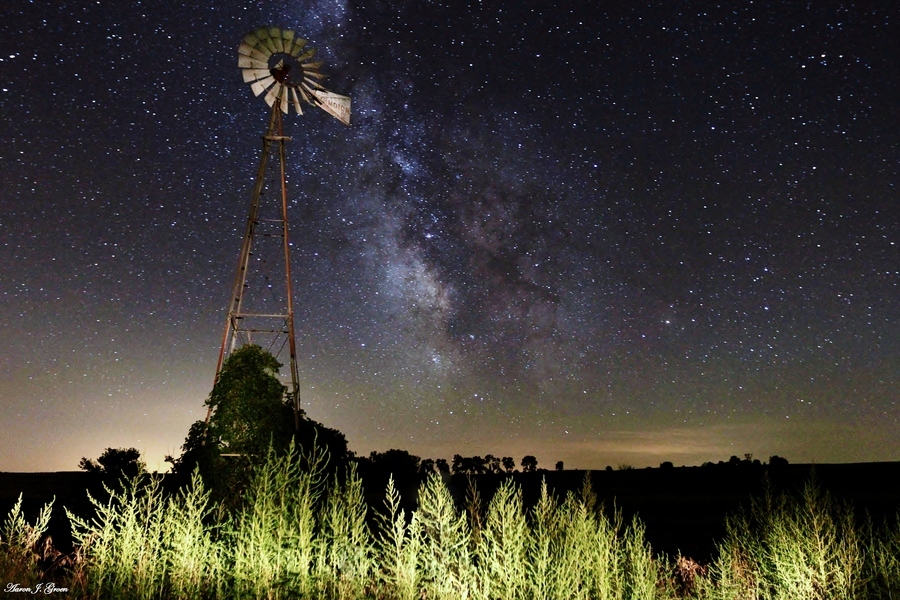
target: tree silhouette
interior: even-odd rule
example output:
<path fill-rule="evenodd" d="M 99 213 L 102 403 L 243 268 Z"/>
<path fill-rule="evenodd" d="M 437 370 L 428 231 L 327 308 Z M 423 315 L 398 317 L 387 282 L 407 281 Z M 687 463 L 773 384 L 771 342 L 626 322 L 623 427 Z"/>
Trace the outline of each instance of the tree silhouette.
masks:
<path fill-rule="evenodd" d="M 490 454 L 485 456 L 486 467 L 488 472 L 497 474 L 502 472 L 500 463 L 500 459 Z"/>
<path fill-rule="evenodd" d="M 327 449 L 329 456 L 328 471 L 335 472 L 352 457 L 343 434 L 309 419 L 301 411 L 300 428 L 295 430 L 293 403 L 285 396 L 286 388 L 276 376 L 281 365 L 273 355 L 256 345 L 245 345 L 233 352 L 225 361 L 206 403 L 213 410 L 209 423 L 197 421 L 190 428 L 179 458 L 165 457 L 182 483 L 187 483 L 195 467 L 199 467 L 206 484 L 231 498 L 239 497 L 243 484 L 247 482 L 252 465 L 264 459 L 270 446 L 277 452 L 285 451 L 293 438 L 300 448 L 308 451 L 314 443 Z"/>
<path fill-rule="evenodd" d="M 515 460 L 511 457 L 503 457 L 501 460 L 503 467 L 507 473 L 512 473 L 515 468 Z"/>
<path fill-rule="evenodd" d="M 450 473 L 450 467 L 446 459 L 440 458 L 435 461 L 435 465 L 438 471 L 443 474 L 447 474 Z"/>
<path fill-rule="evenodd" d="M 770 467 L 783 467 L 788 465 L 789 463 L 787 459 L 776 455 L 772 455 L 769 459 L 768 463 Z"/>
<path fill-rule="evenodd" d="M 452 472 L 455 474 L 463 472 L 464 464 L 464 458 L 459 454 L 455 454 L 452 459 Z"/>
<path fill-rule="evenodd" d="M 536 472 L 538 462 L 535 456 L 527 455 L 522 458 L 521 464 L 523 472 Z"/>
<path fill-rule="evenodd" d="M 555 466 L 556 470 L 559 471 L 563 471 L 564 469 L 564 462 L 562 461 L 558 461 Z"/>
<path fill-rule="evenodd" d="M 83 456 L 79 463 L 79 468 L 93 474 L 103 476 L 106 480 L 117 481 L 122 477 L 130 479 L 145 471 L 147 466 L 140 459 L 140 451 L 135 448 L 124 448 L 118 449 L 106 448 L 96 462 Z"/>
<path fill-rule="evenodd" d="M 435 464 L 435 460 L 429 458 L 427 459 L 423 459 L 419 465 L 419 471 L 420 478 L 424 479 L 428 475 L 434 473 L 436 469 Z"/>
<path fill-rule="evenodd" d="M 366 490 L 371 493 L 380 493 L 386 488 L 389 479 L 393 478 L 395 487 L 405 496 L 415 498 L 414 492 L 427 472 L 429 459 L 421 461 L 420 457 L 410 454 L 407 450 L 391 449 L 383 452 L 372 451 L 368 457 L 355 459 Z"/>
<path fill-rule="evenodd" d="M 500 461 L 491 455 L 484 457 L 479 456 L 465 457 L 459 454 L 455 454 L 452 460 L 452 472 L 455 474 L 460 474 L 479 475 L 489 473 L 500 473 Z M 440 471 L 440 458 L 436 464 Z"/>
<path fill-rule="evenodd" d="M 121 488 L 122 480 L 132 480 L 146 471 L 146 465 L 140 458 L 140 452 L 135 448 L 125 448 L 117 449 L 107 447 L 96 461 L 83 457 L 77 466 L 91 475 L 89 487 L 93 496 L 105 502 L 109 498 L 105 486 L 112 489 Z"/>
<path fill-rule="evenodd" d="M 374 451 L 370 453 L 368 459 L 377 470 L 382 472 L 386 475 L 393 475 L 395 480 L 415 480 L 419 472 L 420 464 L 420 457 L 410 454 L 407 450 L 391 449 L 381 453 Z"/>

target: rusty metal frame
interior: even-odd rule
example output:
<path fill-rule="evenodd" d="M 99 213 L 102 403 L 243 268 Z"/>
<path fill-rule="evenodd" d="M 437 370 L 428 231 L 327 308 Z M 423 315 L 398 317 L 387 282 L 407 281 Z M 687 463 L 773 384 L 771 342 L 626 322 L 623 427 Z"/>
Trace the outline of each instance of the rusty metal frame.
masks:
<path fill-rule="evenodd" d="M 288 335 L 289 363 L 291 383 L 287 393 L 294 409 L 295 429 L 299 429 L 300 407 L 299 376 L 297 361 L 294 325 L 293 294 L 291 272 L 286 174 L 285 141 L 291 141 L 290 137 L 284 136 L 281 112 L 281 97 L 287 88 L 281 86 L 278 101 L 274 101 L 266 133 L 263 137 L 263 147 L 252 196 L 249 214 L 240 252 L 217 364 L 214 385 L 217 381 L 225 360 L 239 345 L 242 333 L 250 342 L 253 333 L 280 333 Z M 257 226 L 261 221 L 277 223 L 278 219 L 259 219 L 259 212 L 269 157 L 273 150 L 272 143 L 277 144 L 280 173 L 281 195 L 281 233 L 284 256 L 286 292 L 286 312 L 282 314 L 241 312 L 243 303 L 250 257 Z M 265 319 L 279 319 L 284 324 L 277 329 L 270 325 L 268 329 L 242 327 L 241 323 L 247 317 Z M 211 405 L 205 418 L 208 425 L 212 412 Z"/>

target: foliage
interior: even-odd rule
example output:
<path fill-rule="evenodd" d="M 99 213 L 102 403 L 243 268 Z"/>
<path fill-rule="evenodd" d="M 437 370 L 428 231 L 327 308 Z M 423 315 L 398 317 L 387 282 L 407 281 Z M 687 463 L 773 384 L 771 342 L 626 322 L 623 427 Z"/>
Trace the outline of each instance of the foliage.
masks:
<path fill-rule="evenodd" d="M 454 474 L 466 474 L 471 475 L 482 474 L 487 471 L 487 465 L 485 459 L 480 456 L 464 457 L 458 453 L 453 456 L 451 469 Z"/>
<path fill-rule="evenodd" d="M 486 504 L 472 485 L 465 508 L 458 507 L 441 477 L 431 473 L 421 485 L 416 510 L 404 511 L 392 476 L 388 480 L 384 507 L 368 522 L 361 482 L 352 466 L 340 477 L 326 477 L 326 452 L 316 447 L 311 453 L 290 444 L 284 453 L 269 449 L 264 460 L 253 466 L 245 500 L 229 513 L 214 502 L 197 471 L 189 487 L 167 497 L 158 477 L 140 476 L 126 482 L 122 490 L 109 490 L 109 502 L 92 499 L 97 516 L 90 520 L 68 513 L 77 547 L 72 567 L 58 585 L 68 587 L 73 598 L 334 598 L 349 599 L 596 600 L 736 600 L 861 600 L 898 597 L 900 582 L 900 515 L 892 525 L 858 524 L 849 508 L 836 502 L 811 482 L 797 498 L 768 494 L 745 513 L 731 519 L 715 560 L 705 568 L 683 556 L 674 562 L 651 551 L 641 521 L 624 522 L 620 512 L 600 506 L 587 475 L 581 490 L 557 499 L 543 482 L 536 504 L 527 510 L 514 478 L 506 477 Z M 35 565 L 51 508 L 47 506 L 32 526 L 21 515 L 21 498 L 2 528 L 0 563 L 7 580 L 33 586 L 45 577 Z"/>
<path fill-rule="evenodd" d="M 409 520 L 400 505 L 400 496 L 391 477 L 388 482 L 385 503 L 386 512 L 377 514 L 376 518 L 380 535 L 374 540 L 379 566 L 377 573 L 378 581 L 388 596 L 401 600 L 413 600 L 418 597 L 422 575 L 419 568 L 419 560 L 422 543 L 421 529 L 418 513 L 413 511 Z"/>
<path fill-rule="evenodd" d="M 77 466 L 87 472 L 114 476 L 118 479 L 120 477 L 133 478 L 146 470 L 146 464 L 140 460 L 140 451 L 133 447 L 119 449 L 107 448 L 96 461 L 83 457 Z"/>
<path fill-rule="evenodd" d="M 485 458 L 486 472 L 497 474 L 502 473 L 501 464 L 501 459 L 490 454 L 486 454 Z"/>
<path fill-rule="evenodd" d="M 14 582 L 35 579 L 39 574 L 38 561 L 43 553 L 40 544 L 45 535 L 49 524 L 53 502 L 47 503 L 41 510 L 33 525 L 27 522 L 22 511 L 22 494 L 20 494 L 17 501 L 6 518 L 0 530 L 0 577 L 4 582 Z"/>
<path fill-rule="evenodd" d="M 223 452 L 263 458 L 271 442 L 277 448 L 286 447 L 294 432 L 293 406 L 285 399 L 286 388 L 276 376 L 281 365 L 272 355 L 256 345 L 245 345 L 233 352 L 224 363 L 206 405 L 212 409 L 207 431 L 207 442 L 218 446 Z"/>
<path fill-rule="evenodd" d="M 423 584 L 430 592 L 429 597 L 449 600 L 465 597 L 473 578 L 473 568 L 469 544 L 470 528 L 465 516 L 458 511 L 448 490 L 439 477 L 433 476 L 427 479 L 420 490 L 418 512 L 418 534 L 422 539 L 417 568 L 421 569 L 421 577 Z"/>
<path fill-rule="evenodd" d="M 105 486 L 109 500 L 104 503 L 88 494 L 98 516 L 90 522 L 66 510 L 72 525 L 72 536 L 81 549 L 83 560 L 79 565 L 80 572 L 91 576 L 78 578 L 86 582 L 84 591 L 91 595 L 103 597 L 119 594 L 126 597 L 147 598 L 157 596 L 163 588 L 166 561 L 163 534 L 163 526 L 166 505 L 160 489 L 160 479 L 156 477 L 147 482 L 140 477 L 124 480 L 122 491 Z"/>
<path fill-rule="evenodd" d="M 374 544 L 366 524 L 367 508 L 364 501 L 361 481 L 356 473 L 355 465 L 351 464 L 343 484 L 335 477 L 326 505 L 320 517 L 320 549 L 317 566 L 317 579 L 325 584 L 320 586 L 328 598 L 360 598 L 374 571 Z"/>
<path fill-rule="evenodd" d="M 536 472 L 538 462 L 535 456 L 527 455 L 522 458 L 521 465 L 524 472 Z"/>
<path fill-rule="evenodd" d="M 772 455 L 769 459 L 768 463 L 770 467 L 786 467 L 789 463 L 787 459 L 776 455 Z"/>
<path fill-rule="evenodd" d="M 382 490 L 392 476 L 396 484 L 402 487 L 417 484 L 421 475 L 434 472 L 435 461 L 428 459 L 421 461 L 419 457 L 411 454 L 405 450 L 391 449 L 381 453 L 372 450 L 369 457 L 356 459 L 365 479 L 373 481 Z"/>
<path fill-rule="evenodd" d="M 311 578 L 316 560 L 316 509 L 323 492 L 323 475 L 326 458 L 322 450 L 315 448 L 310 454 L 299 451 L 290 443 L 287 453 L 279 454 L 270 448 L 265 463 L 256 468 L 250 485 L 246 504 L 226 525 L 226 535 L 222 541 L 231 572 L 232 593 L 237 597 L 259 597 L 271 590 L 281 590 L 299 594 L 308 592 L 312 587 Z"/>
<path fill-rule="evenodd" d="M 900 588 L 900 564 L 885 557 L 900 547 L 892 542 L 900 533 L 878 533 L 858 527 L 850 507 L 836 502 L 811 479 L 804 488 L 799 498 L 766 494 L 763 499 L 755 501 L 750 511 L 727 521 L 728 535 L 719 547 L 719 555 L 701 584 L 705 598 L 756 598 L 776 600 L 844 600 L 889 597 Z"/>
<path fill-rule="evenodd" d="M 91 488 L 97 496 L 104 496 L 103 485 L 118 488 L 122 485 L 122 480 L 133 479 L 146 471 L 146 464 L 140 458 L 140 450 L 133 448 L 106 448 L 96 461 L 83 457 L 79 463 L 79 467 L 91 475 L 92 482 Z"/>
<path fill-rule="evenodd" d="M 185 484 L 195 468 L 199 468 L 207 485 L 212 489 L 216 500 L 229 499 L 231 506 L 247 491 L 254 467 L 265 461 L 270 448 L 282 454 L 294 443 L 305 452 L 312 452 L 314 443 L 323 447 L 330 456 L 328 467 L 333 474 L 349 462 L 352 456 L 343 433 L 306 418 L 302 411 L 296 424 L 293 405 L 285 396 L 286 389 L 277 376 L 280 364 L 272 354 L 255 345 L 245 345 L 233 352 L 226 360 L 206 404 L 212 411 L 209 423 L 198 421 L 193 424 L 182 447 L 182 454 L 179 458 L 165 457 L 172 464 L 174 472 Z"/>

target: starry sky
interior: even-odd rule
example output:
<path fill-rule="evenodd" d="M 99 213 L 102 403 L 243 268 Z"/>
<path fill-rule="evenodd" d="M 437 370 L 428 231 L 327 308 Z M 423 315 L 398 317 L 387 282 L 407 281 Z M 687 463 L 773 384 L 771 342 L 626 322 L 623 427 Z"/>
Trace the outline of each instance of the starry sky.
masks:
<path fill-rule="evenodd" d="M 151 469 L 165 469 L 164 454 L 177 454 L 191 423 L 204 416 L 269 110 L 241 79 L 236 49 L 245 34 L 265 24 L 294 30 L 318 49 L 329 89 L 353 98 L 351 127 L 314 108 L 285 118 L 297 340 L 303 407 L 311 417 L 344 432 L 357 454 L 398 447 L 423 457 L 534 454 L 545 468 L 562 459 L 567 468 L 696 464 L 747 454 L 819 463 L 900 460 L 900 213 L 898 209 L 900 8 L 895 2 L 837 3 L 592 2 L 375 0 L 129 2 L 7 0 L 0 13 L 0 471 L 76 470 L 80 456 L 96 457 L 107 447 L 138 447 Z"/>

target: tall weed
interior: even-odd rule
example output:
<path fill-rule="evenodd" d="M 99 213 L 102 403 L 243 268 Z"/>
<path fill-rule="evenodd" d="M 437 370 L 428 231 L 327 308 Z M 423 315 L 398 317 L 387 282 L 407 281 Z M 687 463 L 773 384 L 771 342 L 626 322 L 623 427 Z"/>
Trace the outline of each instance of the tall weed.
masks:
<path fill-rule="evenodd" d="M 512 479 L 505 479 L 490 502 L 481 535 L 475 549 L 478 560 L 483 592 L 487 597 L 506 600 L 524 597 L 529 587 L 527 578 L 528 572 L 527 566 L 528 550 L 531 545 L 531 533 L 527 525 L 522 499 L 522 492 Z"/>
<path fill-rule="evenodd" d="M 378 578 L 387 597 L 399 600 L 414 600 L 419 597 L 422 576 L 419 565 L 423 542 L 421 525 L 418 511 L 413 511 L 408 521 L 405 512 L 400 506 L 400 496 L 394 484 L 393 477 L 389 478 L 385 501 L 386 513 L 377 513 L 376 518 L 379 533 L 374 540 L 379 567 Z"/>
<path fill-rule="evenodd" d="M 558 557 L 561 547 L 561 532 L 564 524 L 556 498 L 549 492 L 545 478 L 541 485 L 539 500 L 532 511 L 530 520 L 531 534 L 527 551 L 526 571 L 528 576 L 529 592 L 532 597 L 553 600 L 568 598 L 570 590 L 560 590 L 557 585 L 559 564 Z"/>
<path fill-rule="evenodd" d="M 327 458 L 321 449 L 304 454 L 292 446 L 283 454 L 272 452 L 253 469 L 247 494 L 229 514 L 214 502 L 196 471 L 189 487 L 166 498 L 159 478 L 142 475 L 108 492 L 108 502 L 90 498 L 96 515 L 89 520 L 67 512 L 77 547 L 68 580 L 72 598 L 293 598 L 407 600 L 676 600 L 859 600 L 900 598 L 900 514 L 894 524 L 877 529 L 871 521 L 858 526 L 851 511 L 810 482 L 798 498 L 766 494 L 746 512 L 727 520 L 727 533 L 710 565 L 703 567 L 682 556 L 674 565 L 652 551 L 639 519 L 625 525 L 620 510 L 604 511 L 587 477 L 581 490 L 558 500 L 543 481 L 536 506 L 526 511 L 520 486 L 506 478 L 484 508 L 478 490 L 471 486 L 466 507 L 458 508 L 440 476 L 431 476 L 420 486 L 417 509 L 405 513 L 392 478 L 388 482 L 384 510 L 377 513 L 370 531 L 362 484 L 354 468 L 326 485 L 323 474 Z M 0 574 L 8 581 L 34 582 L 42 577 L 37 560 L 52 509 L 49 503 L 31 525 L 21 514 L 21 497 L 0 529 Z"/>
<path fill-rule="evenodd" d="M 312 588 L 312 577 L 316 556 L 315 544 L 316 532 L 316 506 L 322 494 L 323 473 L 327 458 L 322 450 L 314 449 L 309 453 L 299 452 L 293 442 L 286 453 L 280 455 L 270 448 L 267 459 L 255 469 L 249 486 L 247 502 L 229 522 L 224 542 L 231 577 L 232 593 L 235 597 L 277 597 L 307 594 Z"/>
<path fill-rule="evenodd" d="M 798 499 L 767 493 L 763 499 L 753 503 L 749 513 L 729 520 L 727 537 L 719 547 L 719 556 L 710 569 L 710 576 L 703 586 L 709 598 L 758 598 L 775 600 L 857 600 L 870 596 L 866 581 L 862 575 L 865 570 L 864 546 L 871 544 L 857 528 L 851 507 L 836 502 L 811 479 Z"/>
<path fill-rule="evenodd" d="M 40 542 L 48 528 L 54 501 L 47 503 L 41 510 L 35 522 L 31 524 L 26 521 L 22 511 L 23 496 L 20 494 L 17 501 L 6 518 L 0 530 L 0 576 L 3 580 L 3 584 L 21 582 L 29 582 L 37 580 L 40 576 L 38 561 L 41 557 Z"/>
<path fill-rule="evenodd" d="M 365 589 L 371 578 L 374 568 L 374 546 L 366 522 L 367 507 L 364 501 L 362 483 L 357 474 L 355 464 L 351 466 L 342 485 L 336 476 L 321 518 L 321 534 L 319 542 L 318 579 L 327 598 L 351 599 L 362 597 Z"/>
<path fill-rule="evenodd" d="M 418 527 L 422 539 L 419 564 L 422 575 L 422 582 L 426 597 L 437 600 L 458 600 L 468 598 L 476 584 L 475 571 L 470 550 L 470 528 L 465 516 L 458 511 L 448 490 L 439 476 L 431 475 L 426 480 L 419 492 Z"/>
<path fill-rule="evenodd" d="M 195 598 L 212 597 L 221 590 L 224 580 L 223 552 L 216 536 L 219 526 L 211 521 L 215 508 L 210 502 L 210 491 L 205 489 L 198 471 L 194 471 L 189 487 L 168 499 L 162 531 L 167 572 L 166 587 L 169 598 Z"/>
<path fill-rule="evenodd" d="M 146 599 L 160 597 L 164 587 L 166 568 L 166 556 L 163 537 L 165 516 L 165 502 L 160 487 L 161 479 L 140 474 L 132 479 L 122 481 L 121 490 L 104 486 L 109 497 L 105 504 L 88 494 L 96 512 L 95 518 L 89 521 L 65 510 L 72 525 L 72 537 L 80 547 L 81 559 L 78 569 L 85 577 L 81 578 L 85 583 L 85 593 L 91 597 L 112 597 Z"/>

